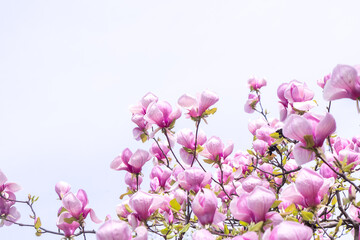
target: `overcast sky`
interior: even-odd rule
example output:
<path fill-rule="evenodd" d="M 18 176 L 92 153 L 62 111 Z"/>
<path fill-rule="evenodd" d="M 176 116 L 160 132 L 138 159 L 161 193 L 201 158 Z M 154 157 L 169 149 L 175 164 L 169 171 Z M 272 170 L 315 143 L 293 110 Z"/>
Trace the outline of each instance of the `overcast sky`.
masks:
<path fill-rule="evenodd" d="M 259 116 L 246 114 L 242 109 L 248 95 L 247 80 L 250 76 L 265 77 L 269 84 L 263 91 L 264 106 L 270 111 L 272 117 L 279 117 L 276 90 L 279 84 L 295 79 L 306 82 L 315 91 L 319 106 L 316 111 L 325 112 L 325 104 L 316 81 L 332 71 L 338 63 L 354 65 L 360 63 L 360 28 L 359 1 L 276 1 L 272 0 L 230 1 L 75 1 L 24 0 L 20 1 L 0 1 L 0 167 L 10 181 L 19 183 L 24 189 L 17 194 L 18 199 L 25 199 L 28 193 L 41 196 L 35 207 L 45 227 L 55 231 L 56 214 L 60 204 L 54 191 L 54 185 L 61 180 L 69 182 L 75 193 L 80 187 L 88 193 L 90 204 L 102 220 L 108 213 L 115 217 L 115 206 L 120 203 L 119 196 L 127 189 L 123 182 L 124 172 L 115 172 L 109 168 L 110 163 L 126 146 L 134 151 L 138 148 L 148 149 L 151 144 L 142 144 L 133 140 L 131 116 L 128 107 L 150 91 L 173 105 L 183 93 L 195 94 L 205 89 L 213 90 L 219 94 L 218 111 L 203 128 L 208 136 L 217 135 L 225 141 L 234 140 L 236 150 L 249 148 L 252 139 L 247 129 L 248 121 Z M 347 137 L 360 134 L 355 102 L 348 100 L 340 100 L 333 103 L 333 112 L 337 120 L 339 135 Z M 35 239 L 34 230 L 13 226 L 0 229 L 1 239 Z M 181 120 L 175 130 L 185 127 L 193 127 L 192 122 Z M 21 222 L 29 222 L 27 208 L 20 208 L 22 215 Z M 151 164 L 149 162 L 144 176 L 148 177 Z M 47 234 L 43 239 L 61 239 Z M 89 229 L 99 227 L 89 224 Z"/>

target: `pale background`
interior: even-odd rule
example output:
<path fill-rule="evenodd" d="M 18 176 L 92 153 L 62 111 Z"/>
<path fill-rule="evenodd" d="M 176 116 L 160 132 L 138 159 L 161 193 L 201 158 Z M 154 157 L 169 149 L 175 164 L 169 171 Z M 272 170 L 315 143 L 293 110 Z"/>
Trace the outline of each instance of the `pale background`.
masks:
<path fill-rule="evenodd" d="M 75 192 L 80 188 L 86 189 L 91 205 L 102 220 L 108 213 L 115 217 L 115 206 L 120 202 L 119 197 L 125 190 L 123 178 L 125 173 L 112 171 L 108 166 L 113 158 L 126 147 L 148 149 L 149 145 L 133 141 L 131 116 L 127 106 L 135 103 L 149 91 L 172 104 L 184 93 L 194 94 L 205 89 L 213 90 L 219 94 L 218 111 L 209 121 L 209 126 L 202 125 L 209 136 L 218 135 L 225 141 L 234 140 L 236 150 L 249 148 L 251 139 L 247 129 L 247 121 L 258 116 L 244 113 L 243 108 L 248 92 L 246 81 L 252 75 L 266 78 L 269 84 L 263 91 L 264 104 L 273 117 L 278 117 L 276 90 L 279 84 L 294 79 L 305 81 L 316 93 L 316 98 L 321 106 L 315 111 L 324 112 L 325 104 L 316 81 L 330 72 L 337 63 L 354 65 L 360 63 L 360 28 L 359 1 L 193 1 L 0 1 L 0 167 L 10 181 L 19 183 L 24 189 L 17 194 L 18 199 L 25 199 L 28 193 L 41 196 L 35 208 L 45 227 L 55 231 L 56 214 L 60 205 L 54 190 L 54 184 L 60 180 L 68 181 Z M 360 134 L 355 102 L 350 100 L 340 100 L 333 103 L 333 112 L 337 120 L 339 135 L 349 137 Z M 12 226 L 0 228 L 0 239 L 36 239 L 33 229 Z M 22 214 L 21 222 L 29 222 L 27 208 L 19 208 Z M 181 120 L 176 128 L 194 126 L 189 121 Z M 46 235 L 40 239 L 61 239 L 56 236 Z M 151 164 L 147 163 L 145 173 L 147 177 Z M 88 229 L 99 227 L 89 223 Z"/>

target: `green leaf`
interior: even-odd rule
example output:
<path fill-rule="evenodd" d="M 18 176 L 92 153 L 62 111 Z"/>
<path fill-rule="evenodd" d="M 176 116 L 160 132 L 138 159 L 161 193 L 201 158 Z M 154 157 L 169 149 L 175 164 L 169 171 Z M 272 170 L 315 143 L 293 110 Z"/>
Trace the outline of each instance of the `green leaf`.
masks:
<path fill-rule="evenodd" d="M 292 213 L 297 210 L 295 204 L 293 203 L 285 209 L 285 212 L 288 213 Z"/>
<path fill-rule="evenodd" d="M 163 228 L 165 229 L 160 230 L 161 233 L 165 235 L 166 234 L 170 231 L 169 230 L 168 228 Z"/>
<path fill-rule="evenodd" d="M 177 201 L 175 198 L 170 201 L 170 206 L 177 211 L 180 211 L 181 210 L 181 206 Z"/>
<path fill-rule="evenodd" d="M 132 213 L 133 212 L 129 205 L 127 204 L 124 205 L 124 206 L 126 210 L 130 213 Z"/>
<path fill-rule="evenodd" d="M 252 150 L 248 149 L 247 152 L 251 155 L 255 156 L 256 155 Z"/>
<path fill-rule="evenodd" d="M 190 226 L 190 223 L 186 224 L 188 225 L 185 225 L 183 229 L 181 229 L 181 232 L 180 230 L 179 234 L 184 233 L 186 233 L 188 230 Z"/>
<path fill-rule="evenodd" d="M 239 223 L 240 225 L 245 226 L 245 227 L 249 225 L 250 224 L 244 221 L 241 221 L 240 219 Z"/>
<path fill-rule="evenodd" d="M 310 212 L 305 211 L 301 211 L 301 215 L 305 221 L 309 221 L 313 220 L 314 214 Z"/>
<path fill-rule="evenodd" d="M 203 160 L 205 163 L 212 164 L 216 161 L 209 159 L 205 159 Z"/>
<path fill-rule="evenodd" d="M 275 133 L 270 134 L 270 138 L 271 137 L 275 139 L 279 139 L 280 137 L 279 133 L 277 132 L 273 132 Z"/>
<path fill-rule="evenodd" d="M 64 221 L 69 224 L 73 223 L 71 222 L 78 220 L 76 218 L 72 217 L 70 218 L 65 218 Z"/>
<path fill-rule="evenodd" d="M 148 138 L 146 134 L 144 133 L 143 132 L 140 136 L 141 139 L 143 143 L 147 141 Z"/>
<path fill-rule="evenodd" d="M 264 223 L 265 222 L 261 221 L 256 224 L 249 227 L 249 231 L 253 231 L 256 232 L 260 231 Z"/>
<path fill-rule="evenodd" d="M 133 193 L 130 189 L 128 192 L 121 195 L 120 198 L 121 199 L 123 199 L 125 196 Z"/>
<path fill-rule="evenodd" d="M 304 138 L 306 142 L 306 148 L 312 148 L 315 144 L 314 140 L 312 135 L 305 135 Z"/>
<path fill-rule="evenodd" d="M 224 234 L 227 234 L 225 235 L 229 234 L 229 230 L 226 224 L 224 224 Z"/>
<path fill-rule="evenodd" d="M 36 222 L 34 226 L 37 231 L 41 226 L 41 221 L 39 217 L 37 217 Z"/>
<path fill-rule="evenodd" d="M 335 233 L 332 235 L 334 236 L 338 233 L 339 229 L 343 222 L 343 220 L 341 217 L 338 223 L 335 228 L 335 232 L 334 230 Z"/>
<path fill-rule="evenodd" d="M 170 129 L 174 128 L 175 123 L 176 119 L 174 119 L 171 123 L 168 128 Z"/>
<path fill-rule="evenodd" d="M 354 163 L 349 164 L 344 167 L 343 168 L 344 173 L 345 172 L 349 172 L 353 166 L 354 166 L 356 162 L 352 162 Z"/>
<path fill-rule="evenodd" d="M 275 208 L 279 206 L 279 204 L 283 201 L 279 200 L 275 200 L 271 207 L 271 208 Z"/>
<path fill-rule="evenodd" d="M 205 148 L 200 145 L 198 145 L 196 149 L 196 153 L 200 153 L 201 152 L 204 150 L 204 149 Z"/>
<path fill-rule="evenodd" d="M 191 154 L 195 153 L 193 151 L 193 150 L 185 147 L 182 148 L 188 153 Z"/>
<path fill-rule="evenodd" d="M 213 109 L 209 109 L 204 112 L 205 115 L 208 115 L 215 114 L 217 110 L 217 108 L 211 108 Z"/>

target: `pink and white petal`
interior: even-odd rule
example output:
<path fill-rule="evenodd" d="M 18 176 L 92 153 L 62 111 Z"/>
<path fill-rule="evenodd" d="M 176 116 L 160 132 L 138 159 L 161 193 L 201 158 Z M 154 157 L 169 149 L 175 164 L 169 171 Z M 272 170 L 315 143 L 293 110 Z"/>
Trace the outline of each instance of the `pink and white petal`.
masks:
<path fill-rule="evenodd" d="M 98 224 L 103 222 L 101 221 L 103 220 L 100 220 L 96 215 L 93 209 L 90 209 L 90 217 L 93 222 Z"/>
<path fill-rule="evenodd" d="M 147 240 L 148 238 L 148 233 L 147 229 L 143 226 L 140 226 L 135 229 L 136 235 L 137 236 L 131 239 L 135 240 Z"/>
<path fill-rule="evenodd" d="M 129 165 L 130 165 L 138 169 L 141 169 L 144 164 L 148 161 L 150 160 L 151 156 L 147 151 L 140 149 L 138 149 L 131 157 L 129 161 Z"/>
<path fill-rule="evenodd" d="M 62 200 L 63 205 L 65 209 L 66 209 L 70 212 L 73 217 L 78 218 L 82 212 L 83 208 L 82 204 L 80 201 L 73 193 L 70 192 L 66 194 L 65 195 Z"/>
<path fill-rule="evenodd" d="M 234 144 L 231 140 L 230 142 L 229 140 L 228 145 L 224 150 L 224 159 L 232 153 L 234 148 Z"/>
<path fill-rule="evenodd" d="M 0 185 L 2 185 L 7 181 L 7 177 L 5 175 L 1 170 L 0 168 Z"/>
<path fill-rule="evenodd" d="M 178 104 L 183 107 L 186 108 L 197 107 L 197 101 L 195 97 L 194 99 L 194 97 L 187 94 L 185 94 L 181 96 L 178 100 Z"/>
<path fill-rule="evenodd" d="M 283 127 L 283 133 L 286 137 L 297 140 L 303 142 L 305 142 L 304 137 L 306 135 L 312 135 L 312 127 L 311 125 L 306 118 L 303 117 L 298 115 L 292 114 L 287 118 Z"/>
<path fill-rule="evenodd" d="M 293 152 L 294 158 L 296 162 L 299 166 L 308 162 L 309 162 L 314 159 L 315 156 L 313 152 L 303 148 L 306 146 L 306 145 L 302 143 L 297 143 L 294 148 Z"/>
<path fill-rule="evenodd" d="M 335 132 L 336 128 L 336 122 L 334 118 L 330 113 L 326 113 L 326 114 L 323 119 L 321 119 L 317 126 L 315 130 L 315 145 L 319 147 L 322 146 L 323 143 L 326 138 L 330 135 Z"/>
<path fill-rule="evenodd" d="M 83 208 L 85 208 L 87 206 L 88 202 L 88 200 L 86 192 L 82 189 L 80 189 L 79 191 L 78 189 L 77 196 L 76 195 L 77 199 L 79 199 L 82 204 Z"/>
<path fill-rule="evenodd" d="M 20 190 L 21 190 L 21 186 L 15 183 L 9 183 L 5 184 L 6 187 L 5 188 L 7 191 L 16 192 Z"/>
<path fill-rule="evenodd" d="M 201 114 L 206 111 L 209 107 L 216 103 L 219 99 L 218 95 L 213 92 L 206 90 L 207 91 L 203 91 L 201 94 L 199 102 L 199 111 L 198 109 L 199 114 Z"/>

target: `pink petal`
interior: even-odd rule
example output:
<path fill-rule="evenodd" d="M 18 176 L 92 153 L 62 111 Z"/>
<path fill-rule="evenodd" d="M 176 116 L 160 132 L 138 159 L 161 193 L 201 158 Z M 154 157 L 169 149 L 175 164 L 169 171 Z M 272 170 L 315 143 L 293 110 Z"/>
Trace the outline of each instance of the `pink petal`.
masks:
<path fill-rule="evenodd" d="M 322 146 L 323 143 L 326 138 L 330 135 L 335 132 L 336 128 L 336 123 L 334 118 L 330 113 L 326 113 L 325 117 L 322 119 L 321 119 L 316 128 L 315 133 L 315 146 L 319 146 L 318 147 Z"/>
<path fill-rule="evenodd" d="M 69 192 L 63 197 L 62 202 L 64 207 L 70 212 L 73 217 L 78 218 L 82 212 L 83 208 L 82 204 L 80 201 L 73 193 Z"/>
<path fill-rule="evenodd" d="M 305 143 L 304 136 L 307 135 L 312 135 L 312 127 L 311 125 L 306 118 L 302 117 L 298 115 L 292 114 L 287 119 L 283 127 L 283 133 L 286 137 L 300 141 Z"/>

